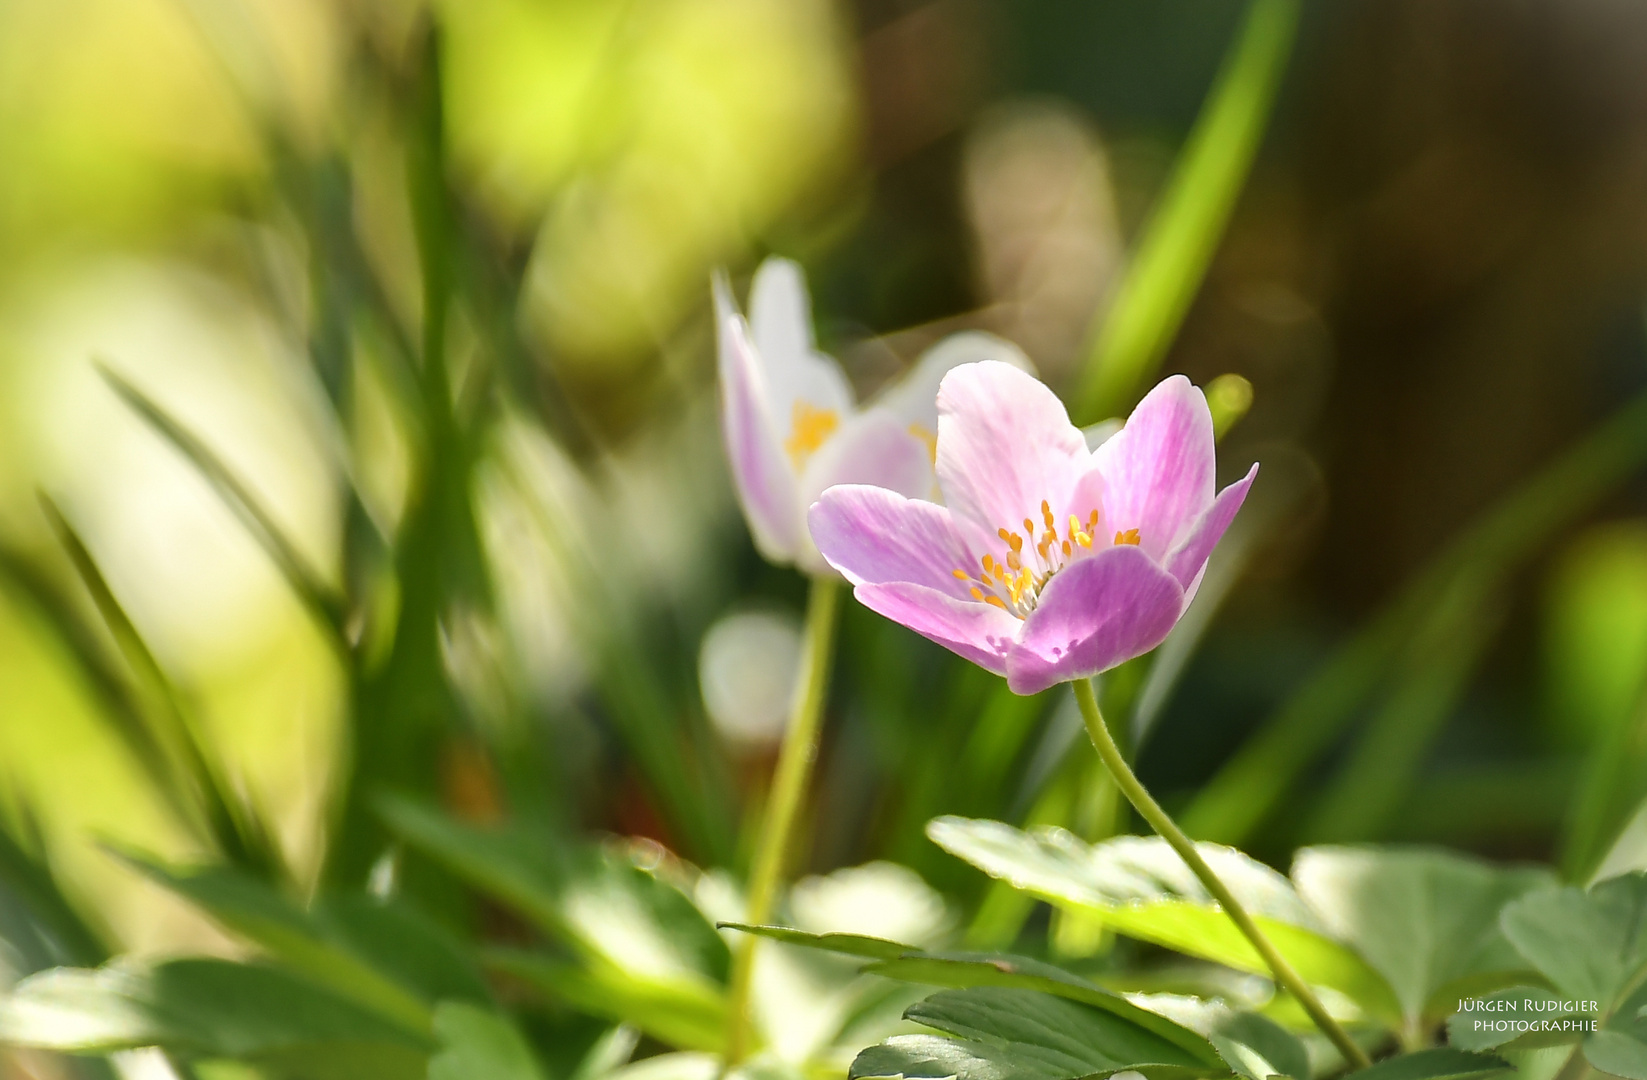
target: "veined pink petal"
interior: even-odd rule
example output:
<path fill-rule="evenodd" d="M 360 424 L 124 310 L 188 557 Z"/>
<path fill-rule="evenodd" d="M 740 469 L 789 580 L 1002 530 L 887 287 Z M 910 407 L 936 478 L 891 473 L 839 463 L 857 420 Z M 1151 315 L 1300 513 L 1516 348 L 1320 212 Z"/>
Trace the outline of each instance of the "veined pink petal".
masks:
<path fill-rule="evenodd" d="M 798 514 L 802 515 L 802 540 L 797 560 L 802 569 L 811 574 L 826 573 L 830 569 L 811 541 L 804 518 L 812 504 L 829 489 L 839 485 L 869 485 L 914 498 L 924 498 L 934 490 L 934 476 L 927 445 L 906 430 L 897 418 L 884 410 L 874 409 L 851 418 L 846 427 L 822 446 L 808 462 L 800 480 Z"/>
<path fill-rule="evenodd" d="M 1008 364 L 994 361 L 957 366 L 944 378 L 937 397 L 938 423 L 937 475 L 946 503 L 974 547 L 997 547 L 996 530 L 1020 531 L 1025 517 L 1040 523 L 1042 501 L 1055 508 L 1065 506 L 1091 459 L 1080 431 L 1071 424 L 1063 405 L 1050 389 L 1028 374 Z"/>
<path fill-rule="evenodd" d="M 981 603 L 957 600 L 937 590 L 905 581 L 883 584 L 861 584 L 853 591 L 859 602 L 872 610 L 905 626 L 996 674 L 1007 674 L 1007 655 L 1020 624 L 1015 618 L 1000 609 Z"/>
<path fill-rule="evenodd" d="M 722 280 L 717 278 L 715 290 L 717 311 L 725 315 L 717 320 L 719 344 L 718 358 L 723 434 L 738 499 L 758 549 L 764 557 L 777 564 L 792 561 L 803 536 L 797 511 L 798 485 L 767 409 L 763 375 L 750 345 L 744 320 L 733 311 Z"/>
<path fill-rule="evenodd" d="M 803 272 L 795 262 L 780 258 L 767 258 L 756 271 L 750 288 L 749 311 L 751 338 L 767 376 L 768 401 L 779 435 L 788 439 L 795 420 L 797 402 L 809 409 L 831 412 L 842 423 L 852 410 L 853 396 L 850 385 L 836 361 L 816 349 L 808 295 Z"/>
<path fill-rule="evenodd" d="M 967 585 L 953 575 L 955 569 L 973 570 L 972 559 L 955 530 L 947 509 L 926 501 L 911 499 L 883 488 L 864 485 L 845 485 L 829 488 L 811 508 L 809 518 L 812 538 L 827 561 L 854 585 L 905 582 L 923 586 L 958 600 L 970 600 Z"/>
<path fill-rule="evenodd" d="M 1218 494 L 1210 508 L 1193 524 L 1185 537 L 1164 561 L 1165 568 L 1188 590 L 1198 577 L 1216 545 L 1233 520 L 1241 506 L 1258 472 L 1256 462 L 1244 477 L 1228 486 Z"/>
<path fill-rule="evenodd" d="M 985 361 L 1003 362 L 1033 374 L 1033 368 L 1028 359 L 1017 346 L 994 335 L 979 331 L 965 331 L 950 335 L 926 350 L 910 368 L 875 399 L 875 405 L 893 412 L 907 425 L 919 427 L 928 441 L 936 439 L 938 419 L 937 394 L 941 383 L 950 370 L 963 364 Z"/>
<path fill-rule="evenodd" d="M 1042 591 L 1038 607 L 1024 623 L 1018 641 L 1006 658 L 1009 687 L 1017 694 L 1032 694 L 1060 682 L 1095 675 L 1158 646 L 1176 624 L 1183 607 L 1183 587 L 1136 545 L 1116 545 L 1077 562 L 1058 573 Z"/>
<path fill-rule="evenodd" d="M 1138 529 L 1143 550 L 1159 561 L 1175 548 L 1213 502 L 1215 457 L 1214 430 L 1203 392 L 1179 374 L 1162 381 L 1139 403 L 1121 431 L 1106 442 L 1093 454 L 1108 483 L 1104 528 L 1112 532 Z"/>

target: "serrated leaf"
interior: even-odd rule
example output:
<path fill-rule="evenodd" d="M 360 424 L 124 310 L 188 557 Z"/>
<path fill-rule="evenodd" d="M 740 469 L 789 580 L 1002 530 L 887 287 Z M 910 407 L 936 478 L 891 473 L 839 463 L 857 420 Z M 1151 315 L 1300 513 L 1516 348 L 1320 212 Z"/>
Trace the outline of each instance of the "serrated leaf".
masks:
<path fill-rule="evenodd" d="M 441 1048 L 428 1064 L 428 1080 L 547 1080 L 524 1038 L 508 1019 L 491 1010 L 463 1002 L 444 1002 L 434 1011 L 433 1030 Z"/>
<path fill-rule="evenodd" d="M 1408 1029 L 1417 1029 L 1425 1019 L 1445 1015 L 1462 991 L 1479 993 L 1526 978 L 1526 964 L 1498 928 L 1498 913 L 1507 901 L 1555 882 L 1552 873 L 1539 867 L 1499 867 L 1434 848 L 1314 847 L 1299 852 L 1291 874 L 1299 892 L 1335 939 L 1348 943 L 1385 979 L 1397 998 Z"/>
<path fill-rule="evenodd" d="M 542 955 L 495 948 L 484 955 L 491 969 L 519 978 L 553 998 L 589 1014 L 629 1024 L 670 1045 L 684 1049 L 720 1052 L 725 1046 L 726 1005 L 723 995 L 698 981 L 652 980 L 637 977 L 600 962 L 592 965 L 571 964 Z"/>
<path fill-rule="evenodd" d="M 799 946 L 846 955 L 874 959 L 893 959 L 908 954 L 925 952 L 919 947 L 872 936 L 837 932 L 817 934 L 786 927 L 770 925 L 753 925 L 731 922 L 721 922 L 716 924 L 719 929 L 731 929 Z"/>
<path fill-rule="evenodd" d="M 1505 906 L 1500 918 L 1503 933 L 1523 957 L 1562 994 L 1575 1000 L 1598 1000 L 1603 1011 L 1611 1012 L 1621 994 L 1633 985 L 1647 965 L 1647 873 L 1637 872 L 1600 883 L 1586 891 L 1573 887 L 1544 890 L 1527 895 Z"/>
<path fill-rule="evenodd" d="M 1576 1042 L 1585 1036 L 1582 1030 L 1542 1030 L 1546 1021 L 1565 1022 L 1594 1015 L 1582 1011 L 1562 1008 L 1564 997 L 1545 988 L 1513 987 L 1493 993 L 1481 999 L 1484 1007 L 1455 1012 L 1447 1019 L 1448 1043 L 1462 1050 L 1480 1051 L 1499 1048 L 1528 1049 Z"/>
<path fill-rule="evenodd" d="M 1014 987 L 978 987 L 941 991 L 907 1009 L 905 1018 L 950 1035 L 951 1039 L 902 1035 L 861 1053 L 849 1070 L 852 1077 L 902 1074 L 906 1076 L 955 1076 L 960 1080 L 1029 1076 L 1044 1079 L 1101 1076 L 1131 1068 L 1157 1080 L 1225 1073 L 1221 1064 L 1211 1065 L 1151 1031 L 1111 1013 L 1069 999 Z"/>
<path fill-rule="evenodd" d="M 1386 1059 L 1368 1068 L 1349 1074 L 1357 1080 L 1473 1080 L 1510 1071 L 1509 1063 L 1493 1055 L 1479 1054 L 1446 1047 L 1423 1050 Z"/>
<path fill-rule="evenodd" d="M 1141 1007 L 1125 997 L 1053 965 L 1025 957 L 963 953 L 914 955 L 868 964 L 863 971 L 905 981 L 962 989 L 976 987 L 1006 987 L 1043 992 L 1097 1008 L 1141 1028 L 1170 1043 L 1205 1066 L 1217 1067 L 1221 1058 L 1205 1037 L 1156 1011 Z"/>
<path fill-rule="evenodd" d="M 55 969 L 25 979 L 0 1001 L 0 1043 L 71 1052 L 96 1054 L 156 1045 L 189 1056 L 229 1058 L 266 1068 L 276 1075 L 294 1075 L 321 1080 L 415 1080 L 422 1077 L 431 1044 L 418 1035 L 312 983 L 276 969 L 209 959 L 176 960 L 150 968 L 116 963 L 100 969 Z"/>
<path fill-rule="evenodd" d="M 928 834 L 939 845 L 989 874 L 1050 902 L 1092 913 L 1118 932 L 1250 972 L 1269 974 L 1267 965 L 1166 842 L 1154 837 L 1122 837 L 1091 846 L 1062 829 L 1038 829 L 1028 834 L 998 822 L 939 817 L 929 825 Z M 1307 981 L 1342 992 L 1369 1013 L 1394 1026 L 1401 1022 L 1400 1003 L 1386 980 L 1350 947 L 1334 938 L 1285 877 L 1233 848 L 1199 843 L 1198 850 L 1276 946 Z"/>

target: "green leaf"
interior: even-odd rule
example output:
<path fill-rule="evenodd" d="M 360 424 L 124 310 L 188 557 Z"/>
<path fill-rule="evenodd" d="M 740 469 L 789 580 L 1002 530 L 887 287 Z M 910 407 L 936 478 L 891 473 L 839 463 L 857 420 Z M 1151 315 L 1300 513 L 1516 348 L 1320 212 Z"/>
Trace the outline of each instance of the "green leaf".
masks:
<path fill-rule="evenodd" d="M 871 936 L 835 932 L 816 934 L 786 927 L 766 925 L 759 926 L 730 922 L 716 923 L 718 928 L 736 930 L 794 945 L 847 955 L 876 959 L 894 959 L 907 954 L 919 954 L 925 952 L 921 948 Z"/>
<path fill-rule="evenodd" d="M 1509 1071 L 1511 1067 L 1507 1062 L 1495 1056 L 1468 1052 L 1452 1048 L 1433 1048 L 1390 1058 L 1349 1075 L 1361 1080 L 1472 1080 Z"/>
<path fill-rule="evenodd" d="M 590 1014 L 629 1024 L 674 1047 L 719 1053 L 725 1046 L 726 1005 L 722 994 L 698 981 L 645 979 L 601 962 L 581 965 L 563 962 L 543 955 L 515 950 L 491 949 L 483 957 L 490 968 L 518 978 L 559 1001 Z"/>
<path fill-rule="evenodd" d="M 116 963 L 100 969 L 55 969 L 25 979 L 0 1001 L 0 1043 L 71 1052 L 96 1054 L 156 1045 L 188 1057 L 231 1058 L 305 1080 L 414 1080 L 423 1076 L 430 1043 L 418 1035 L 316 985 L 276 969 L 217 960 L 193 959 L 169 962 L 150 968 Z"/>
<path fill-rule="evenodd" d="M 906 1018 L 953 1037 L 897 1036 L 862 1052 L 851 1066 L 849 1076 L 955 1077 L 959 1080 L 1002 1080 L 1007 1076 L 1046 1079 L 1102 1076 L 1132 1068 L 1156 1080 L 1224 1073 L 1222 1066 L 1212 1066 L 1152 1032 L 1108 1012 L 1072 1000 L 1014 987 L 976 987 L 942 991 L 907 1009 Z"/>
<path fill-rule="evenodd" d="M 1584 1029 L 1546 1031 L 1546 1022 L 1557 1022 L 1563 1027 L 1577 1019 L 1592 1019 L 1595 1014 L 1562 1006 L 1567 999 L 1545 988 L 1519 986 L 1498 991 L 1481 999 L 1485 1006 L 1453 1013 L 1447 1021 L 1448 1042 L 1459 1049 L 1477 1051 L 1499 1048 L 1526 1049 L 1573 1043 L 1584 1037 Z"/>
<path fill-rule="evenodd" d="M 1205 1036 L 1233 1071 L 1252 1080 L 1263 1080 L 1272 1075 L 1307 1078 L 1310 1072 L 1308 1053 L 1302 1042 L 1271 1019 L 1256 1013 L 1232 1009 L 1221 1000 L 1163 993 L 1129 995 L 1132 1002 Z"/>
<path fill-rule="evenodd" d="M 940 817 L 928 827 L 935 843 L 989 874 L 1052 903 L 1092 913 L 1116 931 L 1246 971 L 1268 974 L 1268 967 L 1237 928 L 1217 906 L 1179 856 L 1157 837 L 1120 837 L 1091 847 L 1062 829 L 1043 829 L 1027 834 L 997 822 Z M 1399 1002 L 1386 980 L 1351 948 L 1333 938 L 1324 924 L 1302 901 L 1286 878 L 1232 848 L 1200 843 L 1197 848 L 1276 946 L 1307 981 L 1344 993 L 1371 1014 L 1395 1026 L 1402 1018 Z"/>
<path fill-rule="evenodd" d="M 511 1022 L 494 1011 L 461 1002 L 446 1002 L 437 1007 L 432 1027 L 441 1049 L 429 1062 L 428 1080 L 547 1080 L 529 1046 Z"/>
<path fill-rule="evenodd" d="M 596 958 L 635 976 L 652 980 L 695 980 L 709 985 L 724 984 L 731 959 L 721 936 L 682 892 L 620 855 L 595 849 L 557 845 L 552 838 L 520 832 L 481 830 L 461 825 L 434 811 L 400 800 L 383 800 L 379 811 L 391 830 L 482 891 L 511 906 L 587 959 Z"/>
<path fill-rule="evenodd" d="M 1291 874 L 1299 892 L 1333 937 L 1352 946 L 1385 980 L 1397 996 L 1408 1030 L 1418 1030 L 1425 1019 L 1445 1016 L 1462 993 L 1479 993 L 1526 978 L 1526 964 L 1500 932 L 1497 915 L 1505 903 L 1536 888 L 1554 885 L 1553 874 L 1538 867 L 1500 867 L 1440 850 L 1423 848 L 1315 847 L 1299 852 Z"/>
<path fill-rule="evenodd" d="M 1585 1059 L 1599 1071 L 1630 1080 L 1647 1080 L 1647 1043 L 1620 1031 L 1604 1030 L 1589 1035 L 1582 1046 Z"/>
<path fill-rule="evenodd" d="M 863 972 L 909 982 L 963 989 L 975 987 L 1009 987 L 1042 992 L 1095 1007 L 1144 1029 L 1175 1046 L 1204 1065 L 1216 1068 L 1221 1061 L 1217 1052 L 1204 1036 L 1150 1009 L 1141 1007 L 1124 997 L 1054 965 L 1024 957 L 965 953 L 913 955 L 867 964 Z"/>
<path fill-rule="evenodd" d="M 1119 414 L 1134 397 L 1137 387 L 1161 361 L 1200 285 L 1258 149 L 1275 92 L 1289 56 L 1298 14 L 1297 0 L 1256 0 L 1249 8 L 1240 35 L 1232 45 L 1144 234 L 1114 301 L 1102 323 L 1071 404 L 1080 424 Z"/>
<path fill-rule="evenodd" d="M 489 998 L 483 981 L 444 933 L 400 902 L 382 903 L 361 898 L 323 899 L 307 911 L 260 881 L 227 869 L 211 867 L 176 869 L 128 853 L 124 860 L 147 876 L 199 906 L 229 930 L 243 936 L 267 950 L 269 954 L 320 983 L 416 1031 L 429 1031 L 432 1004 L 440 998 L 452 997 L 484 1002 Z"/>
<path fill-rule="evenodd" d="M 1567 998 L 1598 1001 L 1601 1009 L 1609 1013 L 1617 1007 L 1619 997 L 1636 984 L 1647 965 L 1647 873 L 1637 872 L 1599 883 L 1586 892 L 1572 886 L 1538 891 L 1506 905 L 1500 917 L 1504 934 L 1524 958 Z"/>

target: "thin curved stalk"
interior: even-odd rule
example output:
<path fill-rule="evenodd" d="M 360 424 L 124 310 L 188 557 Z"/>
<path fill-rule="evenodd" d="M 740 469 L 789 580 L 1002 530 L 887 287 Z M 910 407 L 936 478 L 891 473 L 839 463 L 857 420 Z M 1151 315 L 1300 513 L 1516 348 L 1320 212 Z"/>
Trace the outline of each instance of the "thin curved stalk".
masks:
<path fill-rule="evenodd" d="M 809 782 L 815 758 L 832 659 L 840 583 L 831 579 L 816 578 L 811 585 L 807 612 L 805 654 L 789 723 L 785 733 L 765 813 L 750 882 L 746 918 L 750 925 L 762 925 L 769 920 L 799 807 Z M 724 1061 L 728 1068 L 741 1062 L 751 1049 L 753 1024 L 749 1011 L 754 959 L 762 937 L 745 934 L 733 959 L 728 1002 L 728 1031 Z"/>
<path fill-rule="evenodd" d="M 1090 680 L 1080 679 L 1072 684 L 1090 737 L 1098 755 L 1128 799 L 1148 823 L 1177 852 L 1267 964 L 1278 983 L 1294 996 L 1317 1026 L 1355 1069 L 1371 1065 L 1368 1056 L 1330 1015 L 1307 984 L 1267 938 L 1221 879 L 1217 876 L 1193 844 L 1135 776 L 1109 732 L 1102 715 Z"/>

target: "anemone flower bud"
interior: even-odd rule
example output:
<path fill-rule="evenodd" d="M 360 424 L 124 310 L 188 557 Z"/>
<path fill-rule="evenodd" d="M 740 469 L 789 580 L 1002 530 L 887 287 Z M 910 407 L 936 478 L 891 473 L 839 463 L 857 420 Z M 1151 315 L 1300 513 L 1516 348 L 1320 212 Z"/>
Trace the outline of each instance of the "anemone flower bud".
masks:
<path fill-rule="evenodd" d="M 934 462 L 938 419 L 935 398 L 941 378 L 958 364 L 988 360 L 1027 370 L 1028 362 L 1016 347 L 987 333 L 965 332 L 950 336 L 927 351 L 903 376 L 862 408 L 856 407 L 850 383 L 836 361 L 816 348 L 804 278 L 797 264 L 771 257 L 759 267 L 751 287 L 749 320 L 738 313 L 723 274 L 714 278 L 723 433 L 740 504 L 759 552 L 775 565 L 793 564 L 812 576 L 833 574 L 811 541 L 806 522 L 807 509 L 829 486 L 865 483 L 913 498 L 938 498 Z"/>
<path fill-rule="evenodd" d="M 859 602 L 998 674 L 1020 695 L 1096 674 L 1152 649 L 1166 637 L 1193 598 L 1212 550 L 1236 514 L 1258 470 L 1255 464 L 1245 477 L 1215 495 L 1214 427 L 1204 394 L 1182 376 L 1169 377 L 1144 397 L 1119 432 L 1091 452 L 1057 397 L 1035 378 L 1008 364 L 984 362 L 958 366 L 944 375 L 937 396 L 936 475 L 945 506 L 881 486 L 858 484 L 829 487 L 809 512 L 811 534 L 824 559 L 852 582 Z"/>

